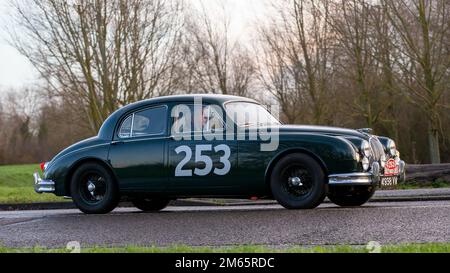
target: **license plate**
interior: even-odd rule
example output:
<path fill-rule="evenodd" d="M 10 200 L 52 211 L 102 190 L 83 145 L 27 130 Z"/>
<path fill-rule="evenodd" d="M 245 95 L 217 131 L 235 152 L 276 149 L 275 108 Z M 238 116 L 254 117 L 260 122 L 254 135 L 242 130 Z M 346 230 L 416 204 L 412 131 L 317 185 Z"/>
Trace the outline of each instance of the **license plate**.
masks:
<path fill-rule="evenodd" d="M 382 177 L 381 182 L 381 187 L 382 189 L 395 188 L 398 184 L 398 177 L 396 176 L 390 176 L 388 177 Z"/>

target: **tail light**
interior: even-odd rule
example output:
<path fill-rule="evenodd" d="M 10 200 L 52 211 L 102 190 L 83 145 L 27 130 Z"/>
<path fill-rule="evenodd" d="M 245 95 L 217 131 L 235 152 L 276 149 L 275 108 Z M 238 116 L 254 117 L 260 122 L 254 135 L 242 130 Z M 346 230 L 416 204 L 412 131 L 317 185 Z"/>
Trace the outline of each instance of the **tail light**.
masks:
<path fill-rule="evenodd" d="M 41 163 L 40 164 L 40 168 L 42 172 L 44 172 L 47 166 L 47 162 L 43 162 Z"/>

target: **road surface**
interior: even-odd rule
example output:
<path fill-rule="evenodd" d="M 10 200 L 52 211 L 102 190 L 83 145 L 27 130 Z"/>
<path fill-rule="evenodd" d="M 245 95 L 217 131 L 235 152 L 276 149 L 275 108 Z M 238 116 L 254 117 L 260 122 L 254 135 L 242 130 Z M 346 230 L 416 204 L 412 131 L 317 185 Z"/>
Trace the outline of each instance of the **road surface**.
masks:
<path fill-rule="evenodd" d="M 160 213 L 141 213 L 134 209 L 128 208 L 118 209 L 109 215 L 85 215 L 75 210 L 20 211 L 0 212 L 0 245 L 11 247 L 28 247 L 32 246 L 53 247 L 65 247 L 69 241 L 78 241 L 83 246 L 127 246 L 131 245 L 150 246 L 190 245 L 195 246 L 219 246 L 253 244 L 274 246 L 307 245 L 365 244 L 370 241 L 377 241 L 383 244 L 390 244 L 416 242 L 450 242 L 450 201 L 429 201 L 425 202 L 369 203 L 361 208 L 340 208 L 331 204 L 325 204 L 314 210 L 294 211 L 284 209 L 277 205 L 264 205 L 217 207 L 169 207 Z"/>

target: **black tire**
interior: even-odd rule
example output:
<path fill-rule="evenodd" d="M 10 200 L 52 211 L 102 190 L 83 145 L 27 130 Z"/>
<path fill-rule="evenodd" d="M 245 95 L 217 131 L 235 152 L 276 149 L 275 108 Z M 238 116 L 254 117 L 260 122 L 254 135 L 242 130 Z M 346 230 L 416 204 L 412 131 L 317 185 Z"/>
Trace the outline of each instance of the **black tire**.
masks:
<path fill-rule="evenodd" d="M 157 212 L 167 207 L 170 202 L 170 200 L 169 199 L 161 198 L 139 198 L 141 199 L 136 199 L 132 201 L 132 204 L 137 208 L 145 212 Z"/>
<path fill-rule="evenodd" d="M 282 206 L 288 209 L 313 209 L 320 205 L 323 201 L 327 193 L 327 186 L 324 172 L 321 166 L 316 160 L 305 154 L 290 154 L 280 159 L 275 166 L 271 174 L 270 184 L 273 196 Z M 293 184 L 292 180 L 297 178 L 300 178 L 300 184 Z"/>
<path fill-rule="evenodd" d="M 70 188 L 73 201 L 78 208 L 83 212 L 87 214 L 105 214 L 111 212 L 118 205 L 120 198 L 118 187 L 114 178 L 110 171 L 101 165 L 96 163 L 85 163 L 76 169 L 72 177 Z M 93 184 L 95 187 L 88 187 Z"/>
<path fill-rule="evenodd" d="M 374 195 L 375 191 L 375 187 L 369 186 L 347 187 L 340 187 L 336 186 L 336 187 L 330 189 L 328 197 L 334 204 L 344 207 L 350 207 L 361 206 L 369 201 L 372 196 Z"/>

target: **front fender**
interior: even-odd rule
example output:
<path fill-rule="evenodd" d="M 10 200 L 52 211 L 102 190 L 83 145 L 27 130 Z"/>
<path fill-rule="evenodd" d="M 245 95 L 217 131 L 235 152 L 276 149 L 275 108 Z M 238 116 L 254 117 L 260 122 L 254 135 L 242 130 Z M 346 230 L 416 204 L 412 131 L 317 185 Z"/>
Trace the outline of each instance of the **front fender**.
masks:
<path fill-rule="evenodd" d="M 44 178 L 55 182 L 55 195 L 60 196 L 66 196 L 70 195 L 66 188 L 66 182 L 70 179 L 70 175 L 74 168 L 81 162 L 89 160 L 93 160 L 100 161 L 108 165 L 107 161 L 110 144 L 109 143 L 105 143 L 101 144 L 76 150 L 61 157 L 57 158 L 53 161 L 49 165 L 44 174 Z"/>
<path fill-rule="evenodd" d="M 319 134 L 303 133 L 298 134 L 281 135 L 279 149 L 267 166 L 266 173 L 266 177 L 269 175 L 272 168 L 281 157 L 291 153 L 299 152 L 308 154 L 317 160 L 322 166 L 326 174 L 355 172 L 360 171 L 357 159 L 357 149 L 350 141 L 342 137 Z"/>

